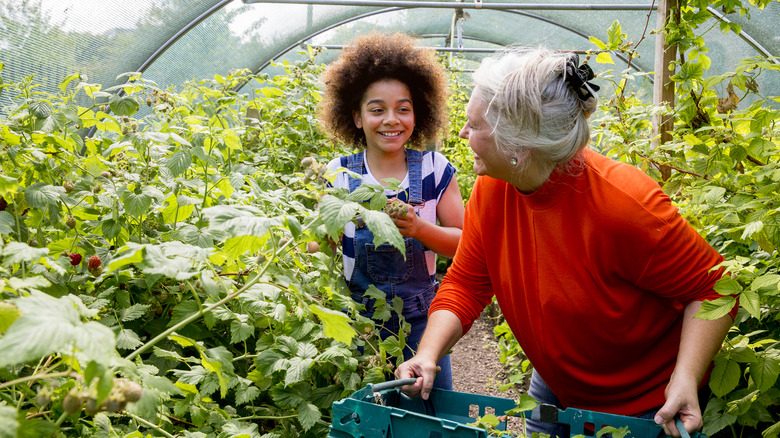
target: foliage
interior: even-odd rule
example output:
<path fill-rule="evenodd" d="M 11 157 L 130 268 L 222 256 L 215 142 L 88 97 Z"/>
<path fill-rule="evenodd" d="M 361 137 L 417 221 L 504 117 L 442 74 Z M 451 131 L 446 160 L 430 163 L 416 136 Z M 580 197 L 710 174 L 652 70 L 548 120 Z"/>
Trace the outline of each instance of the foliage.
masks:
<path fill-rule="evenodd" d="M 722 265 L 728 274 L 715 286 L 722 298 L 705 304 L 698 316 L 707 320 L 724 316 L 736 304 L 733 295 L 738 295 L 740 310 L 722 349 L 715 358 L 710 381 L 713 396 L 706 405 L 704 434 L 717 437 L 754 435 L 759 431 L 764 437 L 779 436 L 780 424 L 777 408 L 780 397 L 780 272 L 780 223 L 777 202 L 780 185 L 780 132 L 778 125 L 780 114 L 773 106 L 780 98 L 768 94 L 774 90 L 759 90 L 756 79 L 762 75 L 780 74 L 780 64 L 759 57 L 744 59 L 730 72 L 707 76 L 708 64 L 702 39 L 696 32 L 703 20 L 707 3 L 692 2 L 682 9 L 681 20 L 667 27 L 671 41 L 680 43 L 681 54 L 673 78 L 676 90 L 676 102 L 673 108 L 658 108 L 625 89 L 625 82 L 636 79 L 626 72 L 608 72 L 600 76 L 615 83 L 615 95 L 607 98 L 596 124 L 594 147 L 606 154 L 635 165 L 657 179 L 688 220 L 725 259 Z M 623 50 L 632 55 L 633 49 L 617 21 L 610 30 L 607 41 L 590 38 L 603 50 Z M 672 116 L 675 122 L 670 141 L 659 145 L 651 133 L 652 117 L 657 114 Z M 740 2 L 725 2 L 724 11 L 740 10 Z"/>
<path fill-rule="evenodd" d="M 385 380 L 404 346 L 404 334 L 381 341 L 373 322 L 358 315 L 362 307 L 351 300 L 341 276 L 340 252 L 329 245 L 359 213 L 378 239 L 400 246 L 402 238 L 382 208 L 385 196 L 365 187 L 363 199 L 327 187 L 324 161 L 345 151 L 325 140 L 315 128 L 314 109 L 319 98 L 315 83 L 320 67 L 311 62 L 283 66 L 288 74 L 272 78 L 240 71 L 183 85 L 178 92 L 161 89 L 139 74 L 127 73 L 125 84 L 105 90 L 75 74 L 63 81 L 56 95 L 41 92 L 33 80 L 0 83 L 13 102 L 0 130 L 0 321 L 0 436 L 55 436 L 320 437 L 327 433 L 331 404 L 368 383 Z M 396 302 L 376 312 L 388 318 L 401 307 Z M 234 91 L 248 82 L 254 88 L 250 96 Z M 384 303 L 382 292 L 370 289 L 369 294 Z"/>

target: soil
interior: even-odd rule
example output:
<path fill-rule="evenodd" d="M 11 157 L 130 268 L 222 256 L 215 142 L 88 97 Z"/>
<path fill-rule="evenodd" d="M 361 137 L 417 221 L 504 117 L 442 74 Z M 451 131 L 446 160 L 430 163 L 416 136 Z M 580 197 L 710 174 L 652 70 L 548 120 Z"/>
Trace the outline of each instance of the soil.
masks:
<path fill-rule="evenodd" d="M 454 391 L 484 395 L 503 398 L 516 398 L 517 394 L 514 390 L 502 391 L 498 388 L 507 382 L 508 376 L 499 360 L 499 354 L 498 343 L 493 335 L 494 319 L 490 318 L 486 312 L 481 317 L 475 321 L 469 332 L 459 340 L 452 350 L 451 357 Z M 513 417 L 508 420 L 508 430 L 516 435 L 522 432 L 522 426 L 519 418 Z M 470 411 L 470 416 L 477 418 L 478 413 L 475 406 Z M 522 387 L 517 389 L 522 392 Z"/>

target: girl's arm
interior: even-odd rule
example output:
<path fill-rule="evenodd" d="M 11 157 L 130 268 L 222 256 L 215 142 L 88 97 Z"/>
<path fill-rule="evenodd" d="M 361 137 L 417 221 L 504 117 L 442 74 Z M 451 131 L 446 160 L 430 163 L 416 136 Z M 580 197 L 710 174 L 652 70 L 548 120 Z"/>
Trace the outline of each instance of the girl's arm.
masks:
<path fill-rule="evenodd" d="M 405 217 L 392 217 L 402 236 L 415 238 L 428 248 L 441 256 L 450 258 L 454 256 L 463 227 L 465 210 L 456 177 L 453 176 L 448 186 L 442 195 L 437 206 L 437 214 L 439 225 L 431 223 L 418 217 L 411 207 Z"/>

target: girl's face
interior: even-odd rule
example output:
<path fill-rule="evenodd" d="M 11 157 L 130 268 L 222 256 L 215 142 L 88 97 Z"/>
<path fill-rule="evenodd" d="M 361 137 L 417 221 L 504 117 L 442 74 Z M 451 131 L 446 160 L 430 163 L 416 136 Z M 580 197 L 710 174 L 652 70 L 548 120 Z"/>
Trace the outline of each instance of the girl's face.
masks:
<path fill-rule="evenodd" d="M 410 90 L 403 82 L 393 79 L 388 79 L 375 82 L 368 87 L 361 101 L 360 111 L 353 111 L 354 123 L 358 129 L 362 129 L 366 137 L 367 148 L 386 153 L 401 150 L 412 134 L 415 124 L 415 117 Z"/>

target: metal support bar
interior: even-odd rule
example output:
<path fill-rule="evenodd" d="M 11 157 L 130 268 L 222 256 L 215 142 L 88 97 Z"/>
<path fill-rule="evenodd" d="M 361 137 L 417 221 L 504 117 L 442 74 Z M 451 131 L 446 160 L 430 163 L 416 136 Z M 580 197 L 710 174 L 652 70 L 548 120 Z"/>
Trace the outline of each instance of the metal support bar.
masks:
<path fill-rule="evenodd" d="M 655 8 L 655 4 L 570 4 L 518 3 L 489 3 L 482 1 L 467 2 L 427 1 L 368 0 L 242 0 L 246 4 L 269 3 L 294 4 L 304 4 L 344 6 L 379 7 L 427 8 L 481 9 L 502 10 L 509 9 L 532 10 L 589 10 L 604 11 L 637 10 L 647 11 Z"/>
<path fill-rule="evenodd" d="M 433 50 L 440 52 L 456 52 L 479 53 L 493 53 L 504 50 L 507 50 L 507 47 L 503 46 L 495 48 L 472 48 L 464 47 L 460 48 L 456 47 L 428 47 L 418 46 L 415 48 Z M 312 48 L 318 48 L 340 50 L 348 46 L 342 45 L 311 45 Z M 590 51 L 584 50 L 565 50 L 564 52 L 569 53 L 586 54 Z"/>

